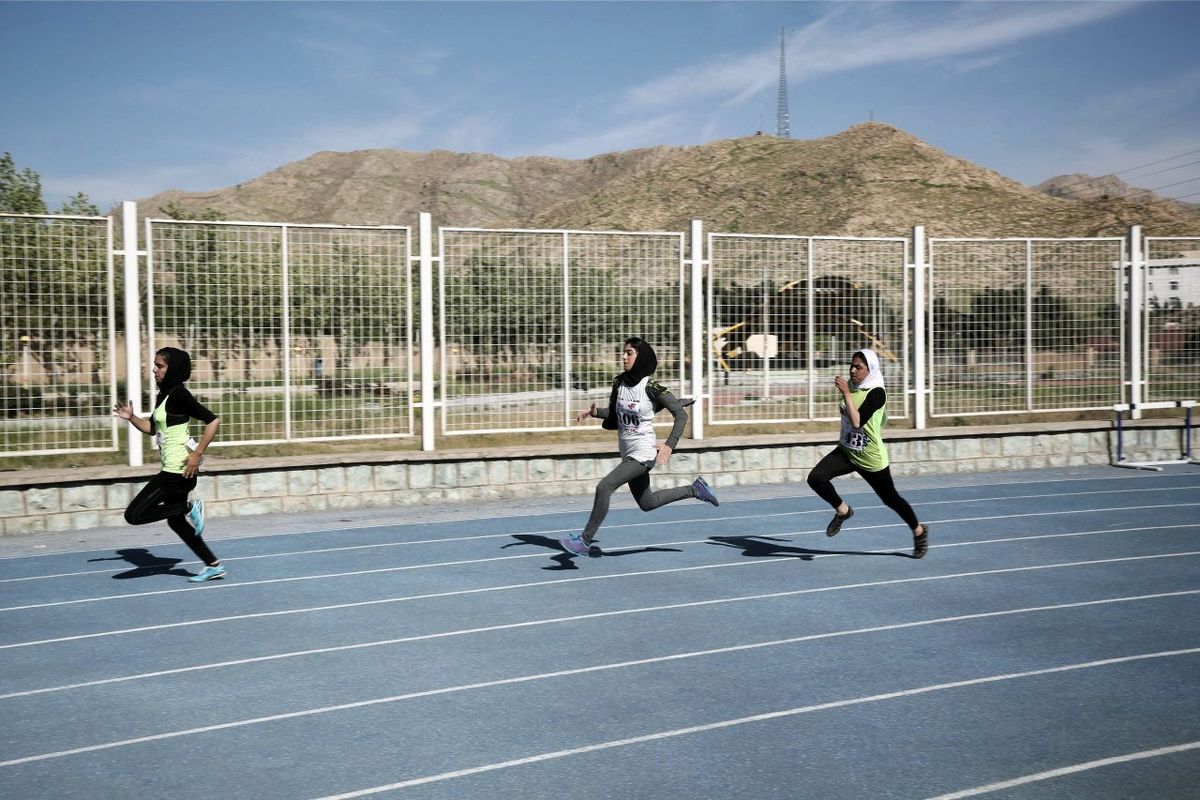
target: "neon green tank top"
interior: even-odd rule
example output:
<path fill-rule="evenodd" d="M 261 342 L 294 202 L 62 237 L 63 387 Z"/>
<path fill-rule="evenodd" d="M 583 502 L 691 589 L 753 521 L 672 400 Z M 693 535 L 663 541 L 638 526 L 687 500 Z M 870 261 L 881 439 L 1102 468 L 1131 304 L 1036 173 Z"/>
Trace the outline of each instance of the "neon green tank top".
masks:
<path fill-rule="evenodd" d="M 160 450 L 161 471 L 182 475 L 189 452 L 188 444 L 190 419 L 170 427 L 167 422 L 167 397 L 154 409 L 152 416 L 155 426 L 156 440 Z"/>
<path fill-rule="evenodd" d="M 886 406 L 877 410 L 861 428 L 854 428 L 851 424 L 843 402 L 841 406 L 841 433 L 838 445 L 846 452 L 852 464 L 868 472 L 876 472 L 888 467 L 890 462 L 886 446 L 881 435 L 887 421 Z M 855 408 L 860 408 L 870 390 L 852 390 L 850 396 Z"/>

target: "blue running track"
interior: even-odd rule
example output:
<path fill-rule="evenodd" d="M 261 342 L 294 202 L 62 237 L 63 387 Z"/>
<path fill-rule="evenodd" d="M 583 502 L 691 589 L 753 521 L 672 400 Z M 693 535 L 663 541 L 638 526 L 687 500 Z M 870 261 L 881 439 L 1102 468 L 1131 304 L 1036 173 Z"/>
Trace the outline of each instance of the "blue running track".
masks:
<path fill-rule="evenodd" d="M 1094 468 L 898 479 L 899 489 L 931 528 L 929 556 L 912 560 L 910 531 L 857 480 L 838 483 L 857 513 L 835 539 L 823 535 L 831 511 L 802 485 L 719 488 L 720 508 L 688 500 L 643 515 L 621 494 L 600 533 L 601 559 L 568 556 L 556 541 L 585 522 L 589 498 L 539 499 L 211 521 L 207 536 L 230 570 L 224 581 L 190 584 L 199 566 L 164 525 L 11 538 L 0 543 L 0 796 L 14 800 L 248 798 L 253 800 L 366 797 L 459 800 L 770 800 L 1142 798 L 1197 798 L 1200 785 L 1200 468 L 1180 466 L 1154 473 Z"/>

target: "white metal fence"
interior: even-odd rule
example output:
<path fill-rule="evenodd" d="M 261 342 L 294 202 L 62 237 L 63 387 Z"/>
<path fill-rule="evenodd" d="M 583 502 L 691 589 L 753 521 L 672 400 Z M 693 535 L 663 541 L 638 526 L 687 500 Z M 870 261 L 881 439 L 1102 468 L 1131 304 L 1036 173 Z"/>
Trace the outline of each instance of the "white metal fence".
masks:
<path fill-rule="evenodd" d="M 714 234 L 709 235 L 708 324 L 710 351 L 709 421 L 715 424 L 758 422 L 773 423 L 836 418 L 839 396 L 832 388 L 833 375 L 844 374 L 852 353 L 865 347 L 877 350 L 895 400 L 890 411 L 894 417 L 907 417 L 909 376 L 908 320 L 910 307 L 907 239 Z"/>
<path fill-rule="evenodd" d="M 187 350 L 193 357 L 192 391 L 202 401 L 221 411 L 223 421 L 220 445 L 408 436 L 413 434 L 412 330 L 409 229 L 404 228 L 146 220 L 148 250 L 147 359 L 160 347 L 170 345 Z"/>
<path fill-rule="evenodd" d="M 1200 237 L 1146 237 L 1143 252 L 1145 259 L 1143 295 L 1145 299 L 1142 333 L 1142 361 L 1144 365 L 1146 402 L 1157 402 L 1200 398 Z"/>
<path fill-rule="evenodd" d="M 1124 370 L 1123 269 L 1126 261 L 1124 240 L 1117 238 L 1090 239 L 1006 239 L 1000 240 L 930 239 L 930 413 L 934 416 L 949 416 L 1099 409 L 1110 409 L 1122 399 Z"/>
<path fill-rule="evenodd" d="M 117 351 L 113 256 L 113 223 L 109 218 L 0 214 L 0 455 L 31 455 L 116 450 L 119 442 L 109 413 L 118 392 L 114 362 Z"/>
<path fill-rule="evenodd" d="M 677 394 L 683 389 L 684 313 L 683 235 L 679 233 L 622 233 L 441 228 L 439 238 L 441 260 L 439 283 L 441 418 L 443 434 L 564 429 L 572 425 L 574 414 L 592 402 L 606 402 L 612 378 L 620 371 L 619 353 L 624 339 L 639 335 L 653 345 L 660 360 L 659 378 L 673 382 Z"/>
<path fill-rule="evenodd" d="M 925 418 L 1109 410 L 1116 404 L 1200 398 L 1200 238 L 1143 237 L 1135 227 L 1127 239 L 931 239 L 926 253 L 921 228 L 912 239 L 706 234 L 698 221 L 688 233 L 434 228 L 423 213 L 416 238 L 407 227 L 147 219 L 139 235 L 133 203 L 126 203 L 122 249 L 115 246 L 113 219 L 0 214 L 0 404 L 0 457 L 118 449 L 118 424 L 108 413 L 113 400 L 131 395 L 145 412 L 154 394 L 148 366 L 155 348 L 180 346 L 194 355 L 193 391 L 223 416 L 221 445 L 415 436 L 419 409 L 422 448 L 434 449 L 436 435 L 562 430 L 591 402 L 604 402 L 624 338 L 644 335 L 660 353 L 660 376 L 678 395 L 698 398 L 692 435 L 702 437 L 704 421 L 719 425 L 792 423 L 836 417 L 836 397 L 829 384 L 855 350 L 869 345 L 881 354 L 892 394 L 891 413 L 923 427 Z M 140 437 L 129 436 L 131 463 L 140 463 Z M 124 257 L 123 274 L 113 274 L 117 255 Z"/>

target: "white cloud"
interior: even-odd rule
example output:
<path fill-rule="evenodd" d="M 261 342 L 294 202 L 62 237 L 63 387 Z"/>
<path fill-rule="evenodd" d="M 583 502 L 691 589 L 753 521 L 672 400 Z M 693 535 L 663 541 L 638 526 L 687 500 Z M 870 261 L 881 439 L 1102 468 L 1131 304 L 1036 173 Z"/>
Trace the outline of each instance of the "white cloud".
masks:
<path fill-rule="evenodd" d="M 304 130 L 285 140 L 264 141 L 244 148 L 220 148 L 204 142 L 178 142 L 177 151 L 205 155 L 203 160 L 158 167 L 128 167 L 116 172 L 83 173 L 58 176 L 42 176 L 43 192 L 49 206 L 57 207 L 63 199 L 81 190 L 103 211 L 115 203 L 147 197 L 169 189 L 205 191 L 225 188 L 258 177 L 287 163 L 305 158 L 320 150 L 349 151 L 387 147 L 409 148 L 423 130 L 421 120 L 406 116 L 396 116 L 365 124 L 330 124 Z"/>
<path fill-rule="evenodd" d="M 1092 99 L 1083 109 L 1084 116 L 1091 118 L 1117 118 L 1154 116 L 1159 117 L 1169 117 L 1187 108 L 1194 116 L 1196 103 L 1200 96 L 1200 65 L 1168 78 L 1156 77 L 1154 81 L 1122 88 L 1117 87 L 1101 96 Z M 1194 126 L 1196 121 L 1193 115 L 1186 123 Z"/>
<path fill-rule="evenodd" d="M 458 119 L 438 134 L 439 148 L 457 152 L 489 152 L 501 130 L 494 116 L 480 114 L 473 114 Z"/>
<path fill-rule="evenodd" d="M 642 117 L 578 136 L 544 144 L 530 151 L 542 155 L 563 158 L 585 158 L 600 154 L 645 147 L 647 142 L 660 142 L 668 139 L 680 127 L 681 115 L 671 113 L 656 116 Z"/>
<path fill-rule="evenodd" d="M 115 173 L 86 173 L 53 177 L 42 176 L 42 188 L 48 206 L 55 209 L 67 198 L 78 192 L 83 192 L 104 213 L 112 206 L 124 201 L 148 197 L 167 189 L 187 187 L 193 191 L 221 188 L 220 178 L 214 175 L 207 165 L 195 165 L 188 167 L 166 167 L 139 169 L 124 169 Z"/>
<path fill-rule="evenodd" d="M 936 13 L 912 14 L 912 5 L 897 9 L 885 4 L 839 4 L 823 17 L 788 34 L 787 62 L 790 81 L 876 66 L 966 56 L 999 60 L 991 51 L 1000 47 L 1010 47 L 1027 39 L 1085 25 L 1124 12 L 1136 6 L 1127 2 L 1097 2 L 1089 3 L 967 3 L 951 7 L 944 4 L 928 4 Z M 631 89 L 625 99 L 631 110 L 677 106 L 697 99 L 725 96 L 727 102 L 738 104 L 775 85 L 777 77 L 778 48 L 770 45 L 756 52 L 737 55 L 722 55 L 709 64 L 690 65 Z"/>
<path fill-rule="evenodd" d="M 991 68 L 999 64 L 1010 60 L 1015 57 L 1016 53 L 995 53 L 978 57 L 954 58 L 949 62 L 949 68 L 958 74 L 962 74 Z"/>
<path fill-rule="evenodd" d="M 353 5 L 338 3 L 331 4 L 299 3 L 282 7 L 291 11 L 293 17 L 319 30 L 336 31 L 352 36 L 379 35 L 386 38 L 393 38 L 397 35 L 394 30 L 380 22 L 380 16 L 376 14 L 367 15 L 355 12 Z"/>
<path fill-rule="evenodd" d="M 290 143 L 280 144 L 283 148 L 308 155 L 315 150 L 349 151 L 367 149 L 403 147 L 410 144 L 423 130 L 421 115 L 415 113 L 392 116 L 369 122 L 356 121 L 345 123 L 334 123 L 317 126 L 303 131 Z"/>

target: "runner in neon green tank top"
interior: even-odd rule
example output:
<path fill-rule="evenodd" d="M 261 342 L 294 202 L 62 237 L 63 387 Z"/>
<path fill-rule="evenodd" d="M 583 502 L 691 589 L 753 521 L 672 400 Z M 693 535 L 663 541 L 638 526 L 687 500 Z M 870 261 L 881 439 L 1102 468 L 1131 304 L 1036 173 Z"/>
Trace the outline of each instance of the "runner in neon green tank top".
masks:
<path fill-rule="evenodd" d="M 194 583 L 224 578 L 226 569 L 202 538 L 205 522 L 203 501 L 199 499 L 189 502 L 188 495 L 196 486 L 200 463 L 205 450 L 214 437 L 220 424 L 218 416 L 197 401 L 184 384 L 191 375 L 191 360 L 187 351 L 165 346 L 155 353 L 153 374 L 159 390 L 153 411 L 148 419 L 138 416 L 129 403 L 117 403 L 112 414 L 128 421 L 141 432 L 155 436 L 159 446 L 161 469 L 128 505 L 124 517 L 129 524 L 138 525 L 164 520 L 205 566 L 200 573 L 189 578 Z M 189 435 L 189 425 L 192 418 L 202 421 L 205 425 L 199 443 L 192 442 Z"/>
<path fill-rule="evenodd" d="M 842 396 L 841 410 L 841 430 L 837 448 L 823 458 L 809 474 L 808 485 L 836 511 L 826 530 L 828 536 L 835 536 L 854 512 L 833 487 L 832 478 L 855 472 L 862 476 L 885 504 L 899 515 L 912 529 L 914 540 L 913 558 L 922 558 L 928 550 L 928 526 L 919 521 L 910 505 L 896 491 L 890 471 L 890 462 L 882 434 L 887 421 L 885 388 L 879 358 L 871 349 L 863 349 L 853 354 L 848 380 L 840 375 L 835 378 L 835 386 Z"/>
<path fill-rule="evenodd" d="M 838 445 L 845 450 L 850 460 L 857 468 L 871 472 L 876 472 L 888 467 L 890 463 L 887 448 L 882 439 L 882 431 L 887 422 L 886 407 L 880 408 L 857 428 L 850 424 L 846 404 L 852 404 L 861 416 L 863 403 L 868 399 L 871 389 L 853 388 L 846 394 L 842 406 L 842 430 Z"/>

